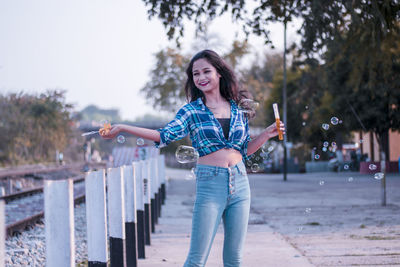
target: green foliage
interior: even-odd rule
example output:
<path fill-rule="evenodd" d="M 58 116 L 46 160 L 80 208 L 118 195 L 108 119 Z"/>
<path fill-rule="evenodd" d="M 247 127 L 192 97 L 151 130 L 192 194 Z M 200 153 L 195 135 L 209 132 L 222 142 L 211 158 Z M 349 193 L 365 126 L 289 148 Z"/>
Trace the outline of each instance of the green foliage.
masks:
<path fill-rule="evenodd" d="M 47 93 L 36 96 L 22 93 L 16 94 L 10 94 L 6 96 L 0 95 L 0 113 L 2 117 L 0 125 L 0 162 L 3 164 L 14 164 L 45 161 L 54 158 L 56 150 L 62 151 L 68 144 L 72 134 L 71 128 L 73 123 L 70 118 L 70 111 L 72 106 L 64 102 L 64 92 L 52 91 L 48 91 Z"/>
<path fill-rule="evenodd" d="M 190 58 L 181 54 L 177 49 L 168 48 L 165 50 L 161 50 L 155 55 L 156 61 L 154 68 L 151 70 L 149 80 L 141 90 L 141 92 L 145 94 L 146 98 L 154 107 L 164 110 L 174 112 L 184 103 L 185 98 L 184 89 L 183 90 L 186 77 L 185 69 L 190 59 Z"/>
<path fill-rule="evenodd" d="M 145 94 L 147 100 L 155 107 L 165 111 L 176 112 L 186 101 L 184 86 L 187 77 L 186 72 L 186 68 L 190 62 L 191 56 L 185 56 L 179 49 L 167 48 L 161 50 L 155 54 L 155 65 L 151 71 L 149 76 L 149 80 L 141 90 L 141 93 Z M 234 41 L 231 48 L 223 57 L 230 63 L 233 68 L 238 66 L 240 61 L 249 51 L 247 42 Z"/>

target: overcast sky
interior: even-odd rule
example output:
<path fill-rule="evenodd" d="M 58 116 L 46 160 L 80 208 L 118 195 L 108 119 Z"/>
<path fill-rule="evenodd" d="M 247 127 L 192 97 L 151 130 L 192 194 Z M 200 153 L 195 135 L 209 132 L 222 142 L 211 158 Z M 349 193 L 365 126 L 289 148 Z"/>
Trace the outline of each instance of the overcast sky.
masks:
<path fill-rule="evenodd" d="M 90 104 L 94 104 L 102 108 L 118 108 L 122 117 L 130 120 L 148 113 L 157 115 L 161 113 L 147 103 L 139 91 L 148 80 L 148 74 L 154 63 L 154 53 L 169 45 L 173 46 L 175 42 L 168 42 L 164 29 L 160 21 L 156 19 L 149 21 L 143 2 L 138 0 L 120 0 L 116 1 L 96 0 L 70 0 L 66 1 L 54 0 L 0 0 L 0 93 L 19 92 L 39 93 L 51 89 L 65 89 L 67 102 L 75 104 L 77 111 Z M 212 22 L 210 31 L 220 35 L 224 48 L 229 46 L 239 28 L 233 25 L 229 15 Z M 282 25 L 271 25 L 272 39 L 278 51 L 283 48 Z M 192 45 L 194 38 L 194 27 L 192 23 L 188 23 L 183 45 L 185 51 Z M 262 45 L 262 39 L 253 37 L 249 41 L 254 47 L 254 51 L 260 52 L 270 49 Z M 295 36 L 296 25 L 291 25 L 288 30 L 288 41 L 298 40 Z"/>

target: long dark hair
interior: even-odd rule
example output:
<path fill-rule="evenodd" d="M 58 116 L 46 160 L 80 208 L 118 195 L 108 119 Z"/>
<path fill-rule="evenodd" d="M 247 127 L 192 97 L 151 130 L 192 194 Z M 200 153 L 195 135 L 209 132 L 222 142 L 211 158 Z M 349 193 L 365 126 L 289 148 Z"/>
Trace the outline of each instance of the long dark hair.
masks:
<path fill-rule="evenodd" d="M 235 74 L 229 65 L 215 52 L 211 50 L 204 50 L 197 53 L 191 60 L 186 70 L 187 78 L 185 85 L 185 91 L 186 97 L 189 102 L 194 101 L 201 97 L 204 103 L 206 100 L 202 91 L 197 88 L 194 83 L 193 78 L 193 66 L 194 62 L 198 60 L 203 58 L 207 60 L 217 71 L 221 75 L 220 82 L 220 92 L 222 96 L 227 100 L 233 100 L 238 104 L 240 97 L 239 88 L 239 84 Z"/>

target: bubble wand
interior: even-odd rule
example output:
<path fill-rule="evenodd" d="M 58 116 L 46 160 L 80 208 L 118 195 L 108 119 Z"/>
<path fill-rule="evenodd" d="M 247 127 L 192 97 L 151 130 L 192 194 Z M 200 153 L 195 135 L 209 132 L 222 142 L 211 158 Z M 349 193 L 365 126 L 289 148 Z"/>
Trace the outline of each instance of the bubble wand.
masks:
<path fill-rule="evenodd" d="M 86 136 L 96 134 L 108 134 L 111 128 L 111 124 L 109 123 L 104 123 L 103 128 L 101 128 L 97 131 L 92 131 L 83 133 L 81 136 Z"/>
<path fill-rule="evenodd" d="M 280 129 L 280 118 L 279 114 L 278 107 L 277 103 L 273 103 L 273 107 L 276 123 L 277 131 L 278 129 L 279 140 L 283 140 L 283 134 L 281 130 Z"/>

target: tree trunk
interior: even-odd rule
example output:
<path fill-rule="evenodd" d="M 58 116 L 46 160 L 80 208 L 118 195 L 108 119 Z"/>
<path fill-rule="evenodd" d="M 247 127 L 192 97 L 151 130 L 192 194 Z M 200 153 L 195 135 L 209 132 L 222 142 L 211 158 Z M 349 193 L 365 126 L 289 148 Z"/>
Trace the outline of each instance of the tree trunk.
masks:
<path fill-rule="evenodd" d="M 376 134 L 379 146 L 379 150 L 381 173 L 383 174 L 383 178 L 381 180 L 381 204 L 382 206 L 386 206 L 386 158 L 388 150 L 387 147 L 388 131 L 379 134 L 377 132 Z"/>

